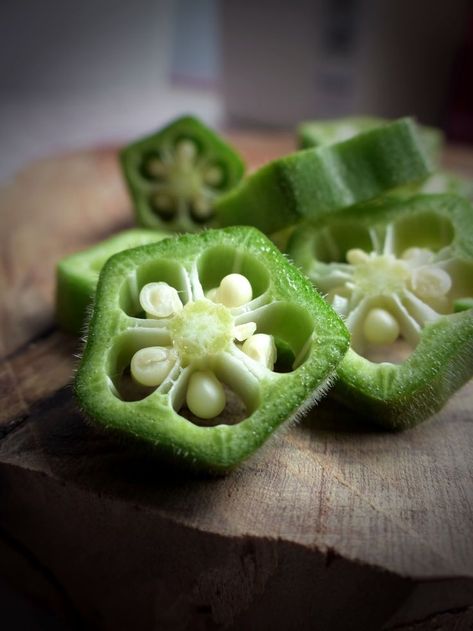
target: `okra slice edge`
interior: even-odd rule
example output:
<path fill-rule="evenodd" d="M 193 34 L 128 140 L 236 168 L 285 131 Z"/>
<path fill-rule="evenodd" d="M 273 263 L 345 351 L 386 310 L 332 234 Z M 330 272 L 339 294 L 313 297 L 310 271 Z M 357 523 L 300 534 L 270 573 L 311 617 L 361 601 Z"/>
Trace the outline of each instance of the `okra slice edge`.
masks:
<path fill-rule="evenodd" d="M 424 178 L 430 173 L 431 165 L 418 134 L 416 126 L 412 119 L 405 118 L 368 131 L 340 143 L 303 150 L 271 162 L 242 181 L 240 185 L 227 194 L 219 198 L 215 206 L 218 221 L 220 225 L 232 225 L 236 224 L 253 225 L 268 234 L 278 232 L 303 220 L 315 221 L 355 205 L 375 198 L 398 186 Z"/>
<path fill-rule="evenodd" d="M 59 325 L 63 330 L 79 336 L 83 331 L 94 295 L 100 272 L 107 259 L 118 252 L 144 244 L 157 242 L 172 235 L 162 231 L 134 228 L 119 233 L 93 246 L 65 257 L 58 262 L 56 268 L 56 279 L 55 302 L 56 319 Z"/>
<path fill-rule="evenodd" d="M 215 471 L 224 471 L 235 466 L 261 446 L 281 424 L 296 417 L 302 407 L 312 404 L 325 388 L 348 347 L 348 333 L 338 316 L 313 289 L 310 283 L 277 249 L 266 237 L 253 228 L 235 227 L 222 230 L 209 230 L 197 235 L 187 235 L 118 254 L 109 260 L 101 274 L 87 343 L 75 383 L 75 390 L 79 403 L 87 415 L 103 426 L 122 432 L 146 442 L 175 459 L 192 467 Z M 255 296 L 248 304 L 230 310 L 238 327 L 256 321 L 259 332 L 279 338 L 291 347 L 294 355 L 294 364 L 291 370 L 283 372 L 262 368 L 244 353 L 240 342 L 233 342 L 213 355 L 195 355 L 193 346 L 206 337 L 208 326 L 195 342 L 186 327 L 200 311 L 219 314 L 220 305 L 212 302 L 205 296 L 228 272 L 242 274 L 250 279 Z M 190 355 L 183 360 L 182 346 L 175 345 L 182 365 L 165 383 L 139 400 L 125 401 L 114 390 L 113 359 L 110 354 L 120 336 L 127 336 L 136 345 L 165 346 L 167 331 L 174 335 L 176 331 L 189 335 Z M 190 367 L 193 372 L 197 365 L 212 369 L 218 378 L 245 397 L 246 417 L 234 424 L 219 423 L 213 426 L 197 425 L 172 407 L 173 402 L 184 400 L 182 389 L 187 387 Z M 143 319 L 133 300 L 142 284 L 163 280 L 176 287 L 184 305 L 182 312 L 187 317 L 176 316 L 178 325 Z"/>
<path fill-rule="evenodd" d="M 173 121 L 155 133 L 131 143 L 120 152 L 120 159 L 123 172 L 133 204 L 136 220 L 139 226 L 182 232 L 194 232 L 214 224 L 214 203 L 218 197 L 234 187 L 240 180 L 244 172 L 244 163 L 236 151 L 216 133 L 193 116 L 183 116 Z"/>
<path fill-rule="evenodd" d="M 473 375 L 473 312 L 470 299 L 473 294 L 473 209 L 466 199 L 449 195 L 419 195 L 407 200 L 386 200 L 348 211 L 336 222 L 325 221 L 318 224 L 301 226 L 292 236 L 288 250 L 291 257 L 313 281 L 316 287 L 331 300 L 336 300 L 338 310 L 345 309 L 345 321 L 350 329 L 353 325 L 352 311 L 346 309 L 353 301 L 357 285 L 342 296 L 341 286 L 352 283 L 350 265 L 342 261 L 355 255 L 362 260 L 371 260 L 375 269 L 383 264 L 383 232 L 387 235 L 386 226 L 398 226 L 389 237 L 397 255 L 416 247 L 418 256 L 429 256 L 429 246 L 435 250 L 428 263 L 422 262 L 413 271 L 435 269 L 432 279 L 436 282 L 444 282 L 445 276 L 449 281 L 443 300 L 426 299 L 425 309 L 410 287 L 406 293 L 407 317 L 422 321 L 411 354 L 400 363 L 391 363 L 389 359 L 373 361 L 352 349 L 358 343 L 352 332 L 352 347 L 338 368 L 338 378 L 334 391 L 335 396 L 377 424 L 395 429 L 409 427 L 422 421 L 441 408 L 448 398 Z M 378 258 L 368 259 L 368 253 L 376 240 L 380 249 Z M 384 298 L 383 305 L 390 311 L 392 307 Z M 381 281 L 388 288 L 388 278 Z"/>

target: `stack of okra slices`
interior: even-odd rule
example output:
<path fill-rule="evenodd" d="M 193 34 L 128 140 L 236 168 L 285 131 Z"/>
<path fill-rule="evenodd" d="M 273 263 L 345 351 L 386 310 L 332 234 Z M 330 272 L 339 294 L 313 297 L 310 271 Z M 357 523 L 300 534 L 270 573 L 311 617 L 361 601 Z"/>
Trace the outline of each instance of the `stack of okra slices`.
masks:
<path fill-rule="evenodd" d="M 195 468 L 220 472 L 230 470 L 260 447 L 280 425 L 296 419 L 326 392 L 354 410 L 358 418 L 392 429 L 406 429 L 436 413 L 453 393 L 473 375 L 473 216 L 471 183 L 438 168 L 443 136 L 435 129 L 417 126 L 411 118 L 389 121 L 367 118 L 302 123 L 297 130 L 300 150 L 269 163 L 245 178 L 243 161 L 231 146 L 195 118 L 185 117 L 122 150 L 121 161 L 139 227 L 116 235 L 91 249 L 61 260 L 57 270 L 57 315 L 61 327 L 76 334 L 85 329 L 86 313 L 94 303 L 74 390 L 86 415 L 105 427 L 152 445 L 161 455 Z"/>

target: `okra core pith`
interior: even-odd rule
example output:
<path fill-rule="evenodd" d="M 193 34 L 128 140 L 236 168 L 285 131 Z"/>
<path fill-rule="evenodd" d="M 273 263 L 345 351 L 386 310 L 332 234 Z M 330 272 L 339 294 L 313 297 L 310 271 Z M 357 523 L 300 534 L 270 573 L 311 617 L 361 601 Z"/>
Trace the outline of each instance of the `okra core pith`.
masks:
<path fill-rule="evenodd" d="M 310 284 L 263 235 L 254 229 L 239 227 L 180 237 L 172 240 L 172 248 L 164 241 L 160 244 L 134 249 L 113 257 L 105 267 L 101 276 L 87 344 L 76 382 L 76 392 L 85 411 L 103 425 L 131 434 L 194 466 L 221 471 L 232 467 L 257 449 L 280 424 L 294 415 L 300 406 L 312 402 L 338 364 L 348 345 L 348 333 L 338 316 L 313 290 Z"/>
<path fill-rule="evenodd" d="M 214 202 L 221 195 L 237 184 L 243 174 L 244 166 L 236 152 L 215 133 L 193 117 L 181 117 L 154 134 L 128 146 L 121 152 L 121 162 L 133 202 L 138 223 L 143 226 L 178 231 L 196 231 L 211 224 L 214 218 Z"/>
<path fill-rule="evenodd" d="M 309 276 L 314 284 L 344 319 L 351 334 L 351 349 L 338 369 L 339 378 L 335 391 L 344 402 L 361 409 L 376 422 L 393 427 L 405 427 L 419 422 L 440 408 L 450 395 L 473 375 L 473 310 L 455 313 L 468 306 L 473 295 L 473 210 L 466 200 L 448 195 L 424 195 L 401 201 L 385 201 L 347 211 L 335 221 L 320 222 L 318 226 L 302 226 L 292 235 L 288 252 Z"/>

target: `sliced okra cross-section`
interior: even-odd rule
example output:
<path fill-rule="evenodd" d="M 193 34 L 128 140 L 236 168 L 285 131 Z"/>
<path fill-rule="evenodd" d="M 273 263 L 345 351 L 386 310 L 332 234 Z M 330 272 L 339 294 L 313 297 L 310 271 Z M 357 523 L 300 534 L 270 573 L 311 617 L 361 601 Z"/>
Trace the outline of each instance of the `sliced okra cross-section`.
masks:
<path fill-rule="evenodd" d="M 243 176 L 244 166 L 238 154 L 218 135 L 195 118 L 187 116 L 178 119 L 156 133 L 128 145 L 121 153 L 122 168 L 133 203 L 137 222 L 144 227 L 193 232 L 210 225 L 214 218 L 214 203 L 217 198 L 235 186 Z"/>
<path fill-rule="evenodd" d="M 171 235 L 162 231 L 135 228 L 121 232 L 87 249 L 68 256 L 59 261 L 56 268 L 56 319 L 60 327 L 66 331 L 78 335 L 83 331 L 89 309 L 95 293 L 100 271 L 107 259 L 118 252 L 141 245 L 159 241 Z"/>
<path fill-rule="evenodd" d="M 451 394 L 473 376 L 473 207 L 461 197 L 445 195 L 420 195 L 407 200 L 390 200 L 347 211 L 330 221 L 320 222 L 317 226 L 303 225 L 296 230 L 289 243 L 289 254 L 343 318 L 351 334 L 351 348 L 338 369 L 338 379 L 334 392 L 341 399 L 377 423 L 394 428 L 404 428 L 420 422 L 441 408 Z"/>
<path fill-rule="evenodd" d="M 430 164 L 412 119 L 406 118 L 376 128 L 339 143 L 303 150 L 271 162 L 255 172 L 229 193 L 219 198 L 214 207 L 219 225 L 253 225 L 268 234 L 277 232 L 304 220 L 315 220 L 359 203 L 373 199 L 393 188 L 426 177 L 430 171 Z"/>
<path fill-rule="evenodd" d="M 324 389 L 348 347 L 349 337 L 346 328 L 334 311 L 313 289 L 312 285 L 277 249 L 266 237 L 253 228 L 236 227 L 180 237 L 117 254 L 106 264 L 100 277 L 89 335 L 75 385 L 77 396 L 86 413 L 103 426 L 130 434 L 193 466 L 219 471 L 231 468 L 256 450 L 283 422 L 295 417 L 299 409 L 311 404 Z"/>

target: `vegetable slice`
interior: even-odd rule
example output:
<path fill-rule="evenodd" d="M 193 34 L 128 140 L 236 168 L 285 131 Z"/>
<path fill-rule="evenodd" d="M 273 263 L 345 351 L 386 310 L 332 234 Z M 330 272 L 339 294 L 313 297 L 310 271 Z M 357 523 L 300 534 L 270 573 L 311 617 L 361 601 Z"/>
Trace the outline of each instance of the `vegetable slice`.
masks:
<path fill-rule="evenodd" d="M 117 252 L 141 245 L 156 242 L 170 236 L 163 231 L 140 229 L 130 229 L 117 234 L 87 249 L 64 258 L 57 264 L 56 275 L 56 318 L 59 324 L 64 330 L 77 335 L 81 333 L 86 319 L 88 310 L 94 295 L 100 271 L 107 259 Z"/>
<path fill-rule="evenodd" d="M 451 394 L 473 376 L 473 210 L 466 200 L 450 195 L 418 195 L 406 201 L 386 200 L 350 210 L 315 226 L 301 225 L 292 236 L 289 245 L 289 254 L 344 318 L 352 336 L 351 349 L 339 367 L 335 395 L 345 403 L 360 411 L 374 422 L 392 428 L 404 428 L 417 424 L 441 408 Z"/>
<path fill-rule="evenodd" d="M 244 171 L 244 165 L 238 154 L 220 137 L 196 118 L 187 116 L 177 119 L 159 131 L 127 146 L 121 153 L 121 164 L 133 203 L 137 222 L 140 226 L 176 231 L 197 231 L 213 223 L 215 199 L 232 188 L 240 181 Z"/>
<path fill-rule="evenodd" d="M 250 176 L 235 189 L 218 200 L 215 206 L 218 220 L 223 225 L 240 224 L 253 225 L 270 234 L 295 224 L 304 219 L 315 220 L 355 204 L 372 199 L 393 188 L 426 177 L 430 167 L 414 122 L 407 118 L 368 131 L 348 140 L 333 145 L 304 150 L 269 163 Z"/>
<path fill-rule="evenodd" d="M 266 237 L 253 228 L 237 227 L 223 230 L 212 230 L 122 252 L 108 261 L 101 274 L 86 347 L 75 384 L 76 394 L 86 413 L 102 425 L 148 442 L 175 459 L 199 468 L 221 471 L 229 469 L 251 454 L 285 421 L 294 417 L 298 409 L 315 401 L 348 348 L 348 331 L 334 311 L 313 289 L 310 283 L 277 249 Z M 184 307 L 164 319 L 147 319 L 139 299 L 147 285 L 164 282 L 176 290 Z M 209 291 L 220 286 L 225 279 L 232 285 L 236 275 L 244 277 L 251 286 L 251 295 L 246 294 L 247 302 L 233 307 L 207 299 Z M 275 362 L 278 349 L 285 347 L 294 360 L 280 373 Z M 235 286 L 240 297 L 241 279 L 237 279 Z"/>

